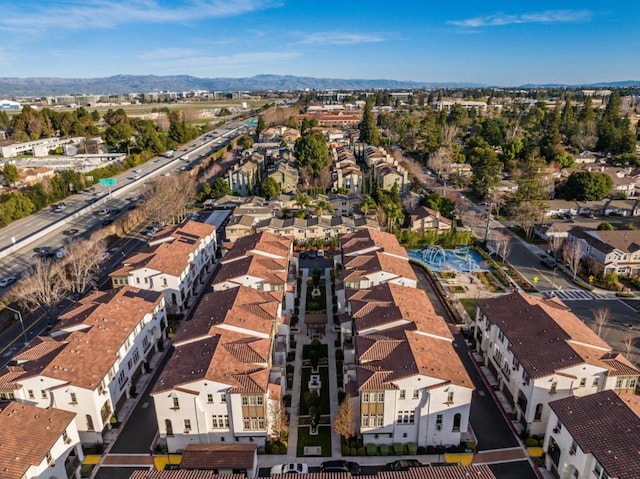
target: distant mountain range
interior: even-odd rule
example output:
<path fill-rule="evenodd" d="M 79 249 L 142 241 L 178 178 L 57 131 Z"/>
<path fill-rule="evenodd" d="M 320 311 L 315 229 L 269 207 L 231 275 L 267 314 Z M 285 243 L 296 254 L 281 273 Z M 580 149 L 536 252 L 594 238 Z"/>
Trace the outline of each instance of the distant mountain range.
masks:
<path fill-rule="evenodd" d="M 197 90 L 220 91 L 280 91 L 287 90 L 298 91 L 307 89 L 312 90 L 356 90 L 379 89 L 460 88 L 479 88 L 488 86 L 483 84 L 454 82 L 421 82 L 380 79 L 344 79 L 301 77 L 286 75 L 272 75 L 267 74 L 241 78 L 199 78 L 187 75 L 167 76 L 145 75 L 119 75 L 101 78 L 57 78 L 49 77 L 27 78 L 0 78 L 0 97 L 45 96 L 73 94 L 116 94 L 141 93 L 155 91 L 186 91 Z M 623 81 L 621 82 L 599 83 L 580 86 L 595 88 L 623 87 L 640 85 L 640 81 Z M 549 88 L 574 87 L 579 86 L 558 84 L 538 85 L 521 85 L 520 88 Z"/>

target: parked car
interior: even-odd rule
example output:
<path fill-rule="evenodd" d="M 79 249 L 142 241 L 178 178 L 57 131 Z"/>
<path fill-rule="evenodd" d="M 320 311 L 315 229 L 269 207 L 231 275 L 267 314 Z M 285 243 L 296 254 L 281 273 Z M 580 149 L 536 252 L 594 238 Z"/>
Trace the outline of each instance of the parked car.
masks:
<path fill-rule="evenodd" d="M 8 286 L 12 284 L 17 281 L 17 277 L 14 275 L 10 276 L 8 276 L 0 280 L 0 287 L 3 288 Z"/>
<path fill-rule="evenodd" d="M 552 269 L 556 267 L 557 263 L 555 259 L 550 257 L 544 256 L 545 257 L 541 257 L 541 264 L 546 267 Z"/>
<path fill-rule="evenodd" d="M 308 254 L 308 258 L 311 259 L 316 259 L 317 255 L 318 254 L 314 251 L 310 251 Z"/>
<path fill-rule="evenodd" d="M 326 473 L 350 473 L 355 476 L 360 475 L 361 469 L 360 465 L 357 463 L 348 461 L 340 460 L 332 460 L 330 461 L 326 461 L 321 464 L 321 472 Z"/>
<path fill-rule="evenodd" d="M 414 459 L 402 459 L 404 460 L 399 460 L 389 463 L 384 466 L 384 471 L 406 471 L 413 467 L 420 467 L 424 465 L 418 461 Z"/>
<path fill-rule="evenodd" d="M 324 250 L 320 249 L 316 251 L 318 252 L 316 253 L 318 258 L 322 258 L 326 255 L 325 254 Z"/>
<path fill-rule="evenodd" d="M 307 258 L 307 254 L 306 252 L 302 252 L 299 254 L 299 258 L 302 259 L 303 259 Z"/>
<path fill-rule="evenodd" d="M 308 465 L 303 463 L 287 463 L 283 464 L 279 464 L 274 466 L 270 469 L 270 475 L 289 474 L 304 474 L 308 473 Z"/>

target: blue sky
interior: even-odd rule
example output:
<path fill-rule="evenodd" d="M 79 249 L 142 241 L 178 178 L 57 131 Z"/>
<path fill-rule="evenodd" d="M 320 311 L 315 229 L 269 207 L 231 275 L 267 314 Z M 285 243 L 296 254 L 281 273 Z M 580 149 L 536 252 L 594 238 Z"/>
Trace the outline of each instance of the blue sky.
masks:
<path fill-rule="evenodd" d="M 264 73 L 337 78 L 378 78 L 438 82 L 471 82 L 493 85 L 512 86 L 527 83 L 583 83 L 623 80 L 640 80 L 640 0 L 590 1 L 461 1 L 405 0 L 401 1 L 355 0 L 130 0 L 23 0 L 16 2 L 0 0 L 0 77 L 97 77 L 121 74 L 192 75 L 202 77 L 241 77 Z"/>

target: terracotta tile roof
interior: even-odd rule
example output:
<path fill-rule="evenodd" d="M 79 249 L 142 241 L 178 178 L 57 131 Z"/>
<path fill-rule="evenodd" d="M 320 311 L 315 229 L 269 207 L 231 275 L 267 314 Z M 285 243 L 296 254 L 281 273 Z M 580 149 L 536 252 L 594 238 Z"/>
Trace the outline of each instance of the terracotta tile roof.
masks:
<path fill-rule="evenodd" d="M 602 365 L 600 358 L 611 351 L 610 347 L 559 301 L 551 301 L 521 293 L 512 293 L 501 297 L 484 300 L 479 303 L 479 308 L 487 317 L 489 322 L 498 326 L 507 338 L 514 354 L 530 377 L 538 378 L 550 375 L 556 371 L 587 362 Z"/>
<path fill-rule="evenodd" d="M 388 254 L 399 256 L 408 259 L 407 251 L 401 246 L 396 238 L 393 234 L 383 232 L 372 229 L 364 229 L 351 234 L 342 235 L 340 239 L 342 252 L 344 262 L 344 257 L 355 255 L 362 251 L 375 250 L 380 250 Z"/>
<path fill-rule="evenodd" d="M 437 466 L 430 466 L 411 468 L 407 471 L 392 472 L 390 471 L 381 471 L 375 476 L 370 476 L 371 478 L 380 479 L 497 479 L 491 470 L 489 466 L 485 465 L 456 466 L 455 465 Z"/>
<path fill-rule="evenodd" d="M 355 290 L 347 289 L 347 295 L 355 325 L 355 331 L 362 331 L 403 320 L 409 322 L 415 323 L 417 329 L 432 334 L 446 338 L 452 338 L 451 334 L 443 318 L 436 313 L 431 302 L 422 289 L 404 287 L 394 284 L 386 283 L 367 289 Z"/>
<path fill-rule="evenodd" d="M 222 264 L 214 280 L 214 284 L 219 284 L 226 281 L 231 281 L 242 276 L 249 276 L 259 278 L 265 282 L 272 285 L 279 285 L 286 284 L 288 275 L 286 259 L 264 257 L 251 255 L 237 260 Z"/>
<path fill-rule="evenodd" d="M 109 276 L 122 276 L 133 270 L 146 268 L 179 277 L 188 265 L 192 256 L 196 254 L 206 237 L 215 234 L 215 227 L 207 224 L 194 221 L 187 221 L 181 225 L 163 229 L 153 241 L 137 253 L 123 261 L 123 267 L 112 272 Z"/>
<path fill-rule="evenodd" d="M 29 348 L 18 355 L 14 358 L 18 364 L 10 366 L 6 366 L 0 370 L 0 387 L 7 389 L 20 389 L 20 379 L 34 376 L 39 374 L 66 345 L 66 342 L 58 341 L 48 337 L 37 337 L 31 344 Z M 40 346 L 45 343 L 44 347 Z"/>
<path fill-rule="evenodd" d="M 356 355 L 361 359 L 372 358 L 356 368 L 358 379 L 359 389 L 376 389 L 371 385 L 379 386 L 383 389 L 396 389 L 394 381 L 417 375 L 435 378 L 464 387 L 473 388 L 473 384 L 453 346 L 451 341 L 426 335 L 419 331 L 410 331 L 397 329 L 387 332 L 383 335 L 356 337 Z"/>
<path fill-rule="evenodd" d="M 227 469 L 246 468 L 250 470 L 254 468 L 254 462 L 257 450 L 257 445 L 253 444 L 231 444 L 227 445 L 217 444 L 189 444 L 185 447 L 180 464 L 181 469 Z"/>
<path fill-rule="evenodd" d="M 117 352 L 145 314 L 150 314 L 163 297 L 162 293 L 142 290 L 127 285 L 103 295 L 93 295 L 81 300 L 79 306 L 60 318 L 64 322 L 68 320 L 75 323 L 81 320 L 86 328 L 72 332 L 64 338 L 65 346 L 42 370 L 42 375 L 67 381 L 79 387 L 95 389 L 106 375 L 117 359 Z M 87 308 L 87 303 L 96 302 L 95 307 Z"/>
<path fill-rule="evenodd" d="M 578 444 L 581 450 L 588 454 L 592 454 L 596 459 L 606 470 L 610 476 L 622 479 L 637 479 L 640 475 L 640 418 L 614 391 L 604 391 L 581 397 L 572 397 L 550 402 L 550 406 L 561 422 Z"/>
<path fill-rule="evenodd" d="M 288 258 L 293 240 L 289 238 L 264 231 L 237 239 L 234 243 L 232 249 L 222 258 L 222 263 L 226 263 L 232 260 L 240 258 L 256 252 L 263 252 L 270 255 L 282 258 Z"/>
<path fill-rule="evenodd" d="M 196 470 L 165 470 L 161 471 L 153 470 L 141 470 L 135 471 L 129 476 L 129 479 L 246 479 L 245 474 L 235 474 L 221 475 L 214 472 L 216 471 Z"/>
<path fill-rule="evenodd" d="M 606 365 L 614 376 L 636 376 L 640 375 L 640 370 L 629 361 L 621 354 L 610 353 L 602 358 L 602 362 Z"/>
<path fill-rule="evenodd" d="M 211 334 L 220 334 L 223 329 L 231 327 L 244 329 L 248 335 L 251 331 L 266 335 L 270 335 L 277 317 L 280 302 L 279 295 L 275 295 L 243 286 L 235 288 L 207 293 L 202 298 L 190 321 L 184 323 L 176 333 L 173 343 L 178 344 Z"/>
<path fill-rule="evenodd" d="M 60 438 L 75 417 L 74 413 L 52 408 L 43 409 L 21 403 L 11 402 L 0 414 L 0 431 L 2 431 L 2 437 L 0 441 L 0 476 L 4 479 L 22 479 L 30 466 L 38 465 L 45 459 L 46 455 Z"/>
<path fill-rule="evenodd" d="M 352 257 L 346 257 L 343 259 L 344 269 L 344 279 L 345 283 L 351 282 L 374 273 L 382 272 L 391 274 L 389 280 L 400 277 L 416 281 L 418 280 L 408 260 L 402 259 L 378 251 Z"/>

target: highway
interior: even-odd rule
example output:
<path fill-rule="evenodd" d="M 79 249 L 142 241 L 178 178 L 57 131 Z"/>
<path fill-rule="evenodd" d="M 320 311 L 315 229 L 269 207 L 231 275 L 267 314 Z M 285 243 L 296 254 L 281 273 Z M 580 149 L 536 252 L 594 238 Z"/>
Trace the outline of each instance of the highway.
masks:
<path fill-rule="evenodd" d="M 195 167 L 207 156 L 220 148 L 225 147 L 230 140 L 248 131 L 247 119 L 230 123 L 207 133 L 176 150 L 172 158 L 156 157 L 142 165 L 116 176 L 116 186 L 112 188 L 96 185 L 89 190 L 67 197 L 64 201 L 66 208 L 61 212 L 56 212 L 54 206 L 40 211 L 0 229 L 0 279 L 14 274 L 19 277 L 34 262 L 34 248 L 46 246 L 54 249 L 62 247 L 70 237 L 69 230 L 74 229 L 79 231 L 74 235 L 78 237 L 99 227 L 106 215 L 99 215 L 101 209 L 121 210 L 118 214 L 123 214 L 131 202 L 128 198 L 142 194 L 148 181 L 160 175 L 174 175 Z M 0 289 L 0 300 L 3 295 L 9 288 Z"/>

